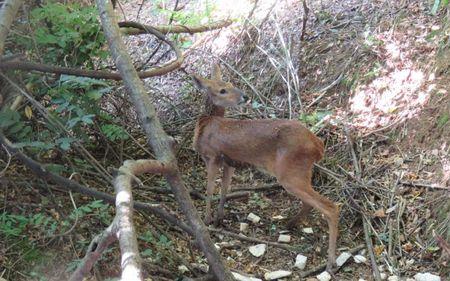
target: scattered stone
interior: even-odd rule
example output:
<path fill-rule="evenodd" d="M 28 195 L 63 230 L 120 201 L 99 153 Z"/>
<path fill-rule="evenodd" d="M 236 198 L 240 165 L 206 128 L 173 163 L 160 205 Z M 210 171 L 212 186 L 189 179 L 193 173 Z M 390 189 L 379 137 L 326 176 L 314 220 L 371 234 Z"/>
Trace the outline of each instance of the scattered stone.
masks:
<path fill-rule="evenodd" d="M 258 245 L 250 246 L 249 249 L 250 252 L 253 256 L 258 257 L 262 256 L 265 252 L 267 246 L 265 245 L 267 244 L 256 244 Z"/>
<path fill-rule="evenodd" d="M 279 270 L 280 271 L 275 271 L 266 273 L 264 274 L 264 278 L 267 280 L 274 280 L 286 277 L 291 275 L 292 273 L 291 271 Z"/>
<path fill-rule="evenodd" d="M 331 280 L 331 275 L 326 271 L 325 271 L 320 274 L 315 277 L 320 281 L 327 281 Z"/>
<path fill-rule="evenodd" d="M 277 216 L 273 216 L 272 219 L 277 220 L 282 220 L 286 218 L 280 215 L 275 215 Z"/>
<path fill-rule="evenodd" d="M 278 242 L 280 242 L 289 243 L 291 240 L 291 236 L 289 235 L 281 234 L 280 236 L 279 234 Z"/>
<path fill-rule="evenodd" d="M 353 258 L 355 262 L 355 263 L 359 264 L 361 263 L 365 263 L 367 262 L 367 258 L 362 255 L 355 255 Z"/>
<path fill-rule="evenodd" d="M 387 274 L 383 272 L 380 272 L 381 281 L 382 280 L 386 280 L 387 278 Z"/>
<path fill-rule="evenodd" d="M 441 281 L 441 278 L 439 276 L 429 273 L 416 273 L 418 274 L 414 275 L 414 279 L 417 281 Z"/>
<path fill-rule="evenodd" d="M 245 276 L 235 272 L 232 272 L 232 274 L 236 280 L 241 281 L 262 281 L 262 280 L 258 278 Z"/>
<path fill-rule="evenodd" d="M 247 219 L 253 223 L 255 223 L 255 224 L 259 222 L 261 219 L 261 218 L 253 213 L 250 213 L 247 218 Z"/>
<path fill-rule="evenodd" d="M 351 253 L 347 252 L 344 252 L 340 254 L 336 260 L 336 263 L 338 267 L 340 267 L 351 257 L 352 257 Z"/>
<path fill-rule="evenodd" d="M 390 276 L 389 276 L 387 280 L 390 281 L 399 281 L 399 277 L 394 275 Z"/>
<path fill-rule="evenodd" d="M 365 279 L 359 278 L 358 281 L 367 281 Z"/>
<path fill-rule="evenodd" d="M 189 272 L 189 270 L 185 265 L 181 265 L 179 266 L 178 267 L 178 271 L 182 274 L 187 273 L 185 272 Z"/>
<path fill-rule="evenodd" d="M 247 232 L 249 226 L 248 223 L 240 223 L 240 232 L 245 233 Z"/>
<path fill-rule="evenodd" d="M 301 270 L 303 270 L 305 268 L 307 260 L 307 257 L 300 254 L 299 253 L 296 257 L 295 264 L 293 265 Z"/>
<path fill-rule="evenodd" d="M 307 234 L 312 234 L 313 233 L 313 229 L 310 227 L 306 228 L 303 228 L 302 231 Z"/>

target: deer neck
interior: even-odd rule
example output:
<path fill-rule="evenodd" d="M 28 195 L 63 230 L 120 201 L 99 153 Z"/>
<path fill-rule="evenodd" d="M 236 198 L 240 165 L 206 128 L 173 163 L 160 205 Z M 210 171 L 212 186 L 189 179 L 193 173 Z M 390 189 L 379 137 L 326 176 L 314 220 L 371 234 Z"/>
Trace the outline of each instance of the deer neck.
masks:
<path fill-rule="evenodd" d="M 225 112 L 225 108 L 217 105 L 213 104 L 209 96 L 206 97 L 205 108 L 205 116 L 214 116 L 223 117 Z"/>

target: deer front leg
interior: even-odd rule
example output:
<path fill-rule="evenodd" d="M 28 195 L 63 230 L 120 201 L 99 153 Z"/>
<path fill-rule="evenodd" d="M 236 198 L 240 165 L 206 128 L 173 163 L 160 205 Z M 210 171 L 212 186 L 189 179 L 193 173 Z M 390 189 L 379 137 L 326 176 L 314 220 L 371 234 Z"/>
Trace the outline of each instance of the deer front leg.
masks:
<path fill-rule="evenodd" d="M 215 182 L 219 169 L 219 164 L 217 160 L 215 159 L 211 159 L 207 161 L 206 160 L 207 176 L 207 190 L 206 205 L 206 209 L 205 224 L 209 225 L 212 221 L 211 208 L 211 200 L 214 192 Z"/>
<path fill-rule="evenodd" d="M 221 195 L 218 210 L 217 216 L 214 222 L 216 226 L 223 220 L 224 216 L 224 205 L 226 201 L 226 197 L 232 178 L 235 169 L 232 167 L 225 164 L 224 163 L 221 191 Z"/>

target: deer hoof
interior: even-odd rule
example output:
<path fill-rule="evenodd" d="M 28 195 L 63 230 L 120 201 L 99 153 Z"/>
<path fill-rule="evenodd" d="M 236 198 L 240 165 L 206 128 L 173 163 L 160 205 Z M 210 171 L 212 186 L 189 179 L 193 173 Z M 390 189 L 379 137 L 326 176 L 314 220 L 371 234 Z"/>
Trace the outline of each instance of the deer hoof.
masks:
<path fill-rule="evenodd" d="M 291 230 L 296 228 L 298 224 L 298 220 L 292 220 L 292 219 L 288 221 L 286 226 L 288 229 L 292 229 Z"/>

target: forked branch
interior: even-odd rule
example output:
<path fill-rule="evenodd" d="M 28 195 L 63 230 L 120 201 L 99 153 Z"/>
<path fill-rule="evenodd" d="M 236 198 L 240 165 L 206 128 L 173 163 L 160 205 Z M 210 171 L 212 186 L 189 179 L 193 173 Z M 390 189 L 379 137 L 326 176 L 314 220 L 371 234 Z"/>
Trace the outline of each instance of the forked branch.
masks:
<path fill-rule="evenodd" d="M 141 268 L 141 262 L 133 220 L 133 211 L 132 182 L 137 176 L 143 173 L 167 173 L 168 169 L 156 160 L 139 160 L 133 161 L 127 160 L 120 168 L 114 182 L 116 194 L 116 215 L 111 225 L 102 233 L 95 237 L 89 246 L 85 256 L 76 270 L 71 276 L 70 281 L 81 281 L 91 270 L 96 261 L 98 260 L 111 243 L 118 239 L 122 256 L 121 263 L 122 273 L 121 280 L 143 280 Z"/>
<path fill-rule="evenodd" d="M 214 246 L 210 237 L 207 229 L 202 221 L 193 204 L 179 172 L 177 168 L 177 162 L 172 149 L 173 145 L 173 139 L 166 134 L 161 125 L 157 116 L 155 108 L 145 90 L 144 86 L 132 64 L 131 59 L 120 36 L 120 31 L 114 16 L 111 3 L 107 0 L 96 0 L 104 32 L 109 44 L 111 54 L 123 79 L 125 86 L 129 92 L 141 124 L 148 138 L 149 143 L 155 153 L 158 160 L 172 168 L 171 173 L 164 175 L 173 192 L 195 235 L 197 245 L 200 247 L 208 261 L 209 265 L 217 280 L 234 280 L 230 271 L 225 267 L 221 258 Z"/>

